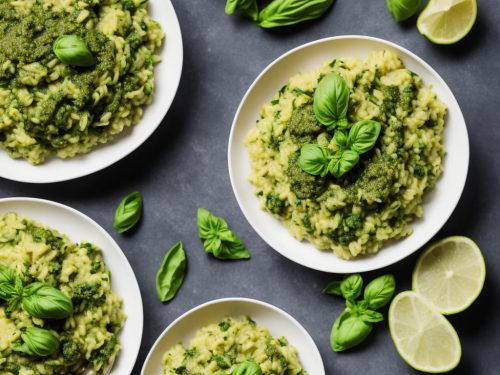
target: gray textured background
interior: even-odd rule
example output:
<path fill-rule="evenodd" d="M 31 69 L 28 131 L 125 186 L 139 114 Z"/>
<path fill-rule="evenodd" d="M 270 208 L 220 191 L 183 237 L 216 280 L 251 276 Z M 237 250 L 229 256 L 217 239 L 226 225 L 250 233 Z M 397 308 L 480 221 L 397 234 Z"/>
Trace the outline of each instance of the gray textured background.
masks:
<path fill-rule="evenodd" d="M 488 274 L 484 290 L 472 307 L 450 319 L 460 335 L 464 356 L 455 374 L 495 374 L 500 372 L 500 294 L 498 287 L 500 280 L 499 230 L 500 202 L 497 198 L 500 176 L 499 148 L 500 140 L 499 92 L 500 86 L 500 14 L 498 0 L 479 0 L 479 14 L 475 26 L 465 39 L 453 46 L 434 46 L 417 32 L 414 19 L 400 25 L 391 20 L 383 0 L 338 0 L 324 18 L 306 24 L 275 31 L 265 31 L 238 16 L 225 16 L 223 0 L 173 0 L 183 32 L 185 61 L 180 88 L 171 108 L 162 125 L 142 147 L 115 165 L 93 175 L 70 182 L 45 185 L 32 185 L 0 180 L 1 197 L 27 196 L 51 199 L 71 206 L 87 214 L 111 233 L 125 253 L 136 273 L 144 301 L 145 324 L 141 350 L 133 374 L 138 374 L 149 349 L 161 331 L 180 314 L 201 303 L 216 298 L 235 296 L 255 298 L 272 303 L 288 312 L 301 322 L 315 340 L 323 357 L 327 374 L 415 374 L 402 360 L 392 344 L 386 324 L 378 324 L 363 346 L 340 355 L 330 350 L 328 338 L 332 322 L 343 308 L 342 301 L 320 294 L 322 287 L 336 276 L 307 269 L 293 263 L 272 250 L 257 235 L 245 220 L 234 198 L 228 176 L 226 154 L 231 123 L 240 100 L 257 75 L 273 60 L 291 48 L 324 37 L 347 34 L 361 34 L 384 38 L 406 47 L 432 65 L 449 85 L 461 106 L 469 130 L 471 155 L 468 179 L 463 196 L 450 220 L 436 237 L 457 234 L 473 237 L 484 251 Z M 205 255 L 196 234 L 196 209 L 201 206 L 225 217 L 247 245 L 254 257 L 249 262 L 219 262 Z M 184 284 L 176 298 L 166 306 L 159 303 L 155 296 L 154 276 L 166 250 L 178 240 L 183 240 L 188 253 L 189 269 Z M 145 200 L 144 218 L 137 229 L 126 235 L 118 235 L 111 230 L 114 208 L 122 196 L 134 190 L 140 190 Z M 408 289 L 416 257 L 412 256 L 395 265 L 365 276 L 370 278 L 388 271 L 396 275 L 399 290 Z"/>

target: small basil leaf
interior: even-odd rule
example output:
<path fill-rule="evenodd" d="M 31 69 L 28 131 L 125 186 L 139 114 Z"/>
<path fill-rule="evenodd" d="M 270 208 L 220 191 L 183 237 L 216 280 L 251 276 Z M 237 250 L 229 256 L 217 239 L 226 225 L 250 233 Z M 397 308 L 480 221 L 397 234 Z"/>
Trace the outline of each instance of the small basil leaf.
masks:
<path fill-rule="evenodd" d="M 62 35 L 57 38 L 53 44 L 53 52 L 59 60 L 65 64 L 82 67 L 86 67 L 95 65 L 97 61 L 93 54 L 89 50 L 83 39 L 76 35 Z"/>
<path fill-rule="evenodd" d="M 381 127 L 380 123 L 372 120 L 363 120 L 354 124 L 350 130 L 349 135 L 347 141 L 347 147 L 359 154 L 365 153 L 374 147 L 375 144 L 380 133 Z"/>
<path fill-rule="evenodd" d="M 327 284 L 327 285 L 322 291 L 323 294 L 342 295 L 342 293 L 340 287 L 341 282 L 339 281 L 334 281 Z"/>
<path fill-rule="evenodd" d="M 328 170 L 337 178 L 339 178 L 350 170 L 358 163 L 359 159 L 359 155 L 357 152 L 350 150 L 344 150 L 336 153 L 333 157 L 330 162 L 328 166 Z"/>
<path fill-rule="evenodd" d="M 359 317 L 347 310 L 345 310 L 336 320 L 332 328 L 330 336 L 330 344 L 333 351 L 338 352 L 354 347 L 360 343 L 368 336 L 372 329 L 372 324 L 366 322 Z"/>
<path fill-rule="evenodd" d="M 371 281 L 366 287 L 364 293 L 364 300 L 368 303 L 368 307 L 373 310 L 379 309 L 389 303 L 395 291 L 395 280 L 394 276 L 390 274 L 386 274 L 379 277 Z"/>
<path fill-rule="evenodd" d="M 36 282 L 24 288 L 22 296 L 22 306 L 24 310 L 34 317 L 42 319 L 65 319 L 73 313 L 73 304 L 71 299 L 58 289 L 44 283 Z"/>
<path fill-rule="evenodd" d="M 181 241 L 173 246 L 166 254 L 156 276 L 156 285 L 157 295 L 160 301 L 165 302 L 172 300 L 175 296 L 178 290 L 183 283 L 186 270 L 186 255 Z"/>
<path fill-rule="evenodd" d="M 346 117 L 348 108 L 349 92 L 349 87 L 343 78 L 334 72 L 322 78 L 317 87 L 314 95 L 313 110 L 319 122 L 328 127 L 334 127 L 339 120 L 344 120 Z"/>
<path fill-rule="evenodd" d="M 331 142 L 336 145 L 341 149 L 346 148 L 347 146 L 347 138 L 348 138 L 345 132 L 341 130 L 336 130 L 333 137 Z"/>
<path fill-rule="evenodd" d="M 4 265 L 0 264 L 0 299 L 8 300 L 16 294 L 16 280 L 19 279 L 14 269 L 11 268 Z"/>
<path fill-rule="evenodd" d="M 304 144 L 301 148 L 299 159 L 299 165 L 303 171 L 312 175 L 318 175 L 324 177 L 328 172 L 328 166 L 329 162 L 330 152 L 328 148 L 319 146 L 315 144 Z"/>
<path fill-rule="evenodd" d="M 22 344 L 15 344 L 11 350 L 24 353 L 31 356 L 43 357 L 48 356 L 54 353 L 59 349 L 60 343 L 58 338 L 53 334 L 49 330 L 32 326 L 27 328 L 25 331 L 21 333 Z"/>
<path fill-rule="evenodd" d="M 384 320 L 384 318 L 382 314 L 378 312 L 371 310 L 364 310 L 359 316 L 361 319 L 367 323 L 376 323 Z"/>
<path fill-rule="evenodd" d="M 225 8 L 225 14 L 231 15 L 238 11 L 250 17 L 254 21 L 258 21 L 258 5 L 256 0 L 227 0 Z"/>
<path fill-rule="evenodd" d="M 262 371 L 260 367 L 256 362 L 252 361 L 246 361 L 237 365 L 234 369 L 231 374 L 234 375 L 262 375 Z"/>
<path fill-rule="evenodd" d="M 363 285 L 363 281 L 362 277 L 358 274 L 352 274 L 342 280 L 340 284 L 340 288 L 342 296 L 347 300 L 352 299 L 356 299 L 360 295 Z"/>
<path fill-rule="evenodd" d="M 260 11 L 257 24 L 261 27 L 266 28 L 270 28 L 282 26 L 291 25 L 309 20 L 316 19 L 325 13 L 329 7 L 333 4 L 333 0 L 273 0 L 265 7 Z"/>
<path fill-rule="evenodd" d="M 392 17 L 398 22 L 400 22 L 409 18 L 415 14 L 419 9 L 421 4 L 421 0 L 386 0 L 387 7 Z"/>
<path fill-rule="evenodd" d="M 142 213 L 142 198 L 140 192 L 133 192 L 126 196 L 119 204 L 115 212 L 114 223 L 114 228 L 118 233 L 122 233 L 130 229 L 140 220 Z"/>
<path fill-rule="evenodd" d="M 230 259 L 234 260 L 249 259 L 250 255 L 241 240 L 229 229 L 227 224 L 224 219 L 216 216 L 204 208 L 199 208 L 197 218 L 198 234 L 203 243 L 205 252 L 213 254 L 216 258 L 225 260 Z"/>

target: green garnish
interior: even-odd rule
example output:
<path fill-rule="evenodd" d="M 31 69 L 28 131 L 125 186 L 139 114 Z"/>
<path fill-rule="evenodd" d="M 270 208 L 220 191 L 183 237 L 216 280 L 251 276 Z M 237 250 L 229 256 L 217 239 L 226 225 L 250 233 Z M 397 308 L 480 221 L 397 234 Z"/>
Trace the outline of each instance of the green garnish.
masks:
<path fill-rule="evenodd" d="M 96 59 L 90 51 L 82 38 L 76 35 L 63 35 L 58 37 L 53 44 L 53 51 L 59 60 L 65 64 L 82 67 L 88 67 L 96 64 Z"/>
<path fill-rule="evenodd" d="M 64 319 L 73 314 L 73 304 L 70 298 L 58 289 L 44 283 L 38 282 L 34 282 L 23 289 L 22 308 L 32 316 L 42 319 Z"/>
<path fill-rule="evenodd" d="M 157 295 L 161 302 L 166 302 L 174 298 L 178 290 L 183 282 L 186 269 L 186 255 L 181 241 L 173 246 L 166 254 L 156 276 L 156 285 Z"/>
<path fill-rule="evenodd" d="M 348 107 L 349 95 L 350 91 L 348 86 L 344 79 L 339 75 L 335 73 L 331 73 L 321 79 L 314 93 L 314 98 L 313 107 L 316 117 L 319 122 L 327 127 L 327 130 L 332 130 L 338 127 L 341 128 L 345 128 L 347 124 L 347 119 L 346 119 Z"/>
<path fill-rule="evenodd" d="M 241 363 L 237 365 L 234 369 L 232 373 L 232 375 L 262 375 L 262 371 L 260 367 L 256 362 L 250 360 Z"/>
<path fill-rule="evenodd" d="M 142 213 L 142 195 L 138 192 L 132 192 L 124 198 L 122 200 L 119 204 L 115 212 L 114 223 L 114 228 L 118 233 L 122 233 L 130 229 L 140 220 Z"/>
<path fill-rule="evenodd" d="M 58 338 L 48 330 L 32 326 L 27 328 L 21 335 L 22 344 L 15 344 L 12 348 L 13 351 L 25 353 L 26 355 L 41 357 L 48 356 L 54 353 L 59 349 L 60 343 Z"/>
<path fill-rule="evenodd" d="M 387 7 L 392 17 L 398 22 L 404 21 L 414 15 L 419 9 L 421 4 L 421 0 L 386 0 Z"/>

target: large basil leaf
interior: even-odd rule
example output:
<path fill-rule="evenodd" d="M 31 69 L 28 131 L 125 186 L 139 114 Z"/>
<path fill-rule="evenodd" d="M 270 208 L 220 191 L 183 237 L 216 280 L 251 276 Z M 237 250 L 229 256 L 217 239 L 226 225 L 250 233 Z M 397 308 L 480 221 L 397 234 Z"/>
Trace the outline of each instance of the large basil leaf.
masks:
<path fill-rule="evenodd" d="M 372 329 L 372 324 L 363 320 L 356 314 L 346 309 L 336 320 L 332 328 L 330 336 L 330 343 L 332 350 L 337 351 L 335 352 L 343 351 L 359 344 L 368 336 Z"/>
<path fill-rule="evenodd" d="M 71 299 L 58 289 L 51 286 L 51 285 L 39 282 L 34 282 L 23 289 L 22 308 L 32 316 L 41 319 L 65 319 L 73 313 L 73 305 Z"/>
<path fill-rule="evenodd" d="M 359 154 L 355 151 L 349 150 L 345 150 L 339 152 L 334 155 L 328 166 L 328 170 L 336 177 L 339 178 L 354 167 L 358 163 L 359 159 Z"/>
<path fill-rule="evenodd" d="M 354 124 L 350 130 L 349 135 L 347 141 L 347 147 L 359 154 L 365 153 L 374 147 L 375 144 L 380 133 L 381 127 L 380 123 L 372 120 L 363 120 Z"/>
<path fill-rule="evenodd" d="M 349 96 L 349 87 L 343 78 L 336 73 L 331 73 L 321 79 L 315 91 L 314 95 L 313 110 L 319 122 L 331 129 L 335 128 L 340 120 L 345 120 L 347 115 Z"/>
<path fill-rule="evenodd" d="M 17 352 L 21 352 L 31 356 L 43 357 L 48 356 L 54 353 L 59 349 L 60 343 L 58 338 L 51 332 L 49 330 L 32 326 L 27 328 L 24 332 L 21 333 L 22 344 L 17 344 L 13 345 L 12 350 Z"/>
<path fill-rule="evenodd" d="M 316 144 L 306 144 L 301 147 L 299 161 L 299 165 L 302 170 L 312 175 L 318 175 L 324 177 L 328 172 L 328 165 L 330 158 L 330 152 L 328 148 L 320 146 Z"/>
<path fill-rule="evenodd" d="M 261 10 L 258 19 L 258 25 L 264 28 L 269 28 L 290 25 L 317 18 L 324 14 L 329 7 L 333 4 L 333 0 L 274 0 Z"/>
<path fill-rule="evenodd" d="M 157 295 L 161 302 L 166 302 L 174 298 L 178 290 L 183 282 L 186 269 L 186 255 L 181 241 L 173 246 L 166 254 L 156 276 L 156 285 Z"/>

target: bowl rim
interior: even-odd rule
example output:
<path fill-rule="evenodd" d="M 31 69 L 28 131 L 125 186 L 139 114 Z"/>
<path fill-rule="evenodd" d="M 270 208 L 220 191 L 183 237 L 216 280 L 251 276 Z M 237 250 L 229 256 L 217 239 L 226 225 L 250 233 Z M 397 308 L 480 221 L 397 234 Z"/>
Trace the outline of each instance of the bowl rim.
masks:
<path fill-rule="evenodd" d="M 413 52 L 393 42 L 380 38 L 362 35 L 349 34 L 322 38 L 302 44 L 284 53 L 268 64 L 252 83 L 241 100 L 233 119 L 229 136 L 227 152 L 228 170 L 233 193 L 244 216 L 252 228 L 267 245 L 288 259 L 305 267 L 329 273 L 342 273 L 365 272 L 383 268 L 398 262 L 417 251 L 428 243 L 446 223 L 454 211 L 463 193 L 467 178 L 470 159 L 470 144 L 465 120 L 460 107 L 453 93 L 442 77 L 425 61 Z M 273 246 L 259 227 L 253 217 L 247 210 L 238 191 L 236 179 L 233 169 L 234 163 L 232 157 L 236 128 L 241 113 L 250 94 L 261 80 L 274 66 L 293 54 L 309 47 L 319 44 L 346 39 L 350 39 L 380 43 L 405 54 L 414 59 L 436 79 L 449 94 L 450 104 L 455 105 L 458 110 L 457 114 L 464 125 L 464 136 L 468 147 L 462 151 L 466 160 L 465 171 L 456 189 L 458 193 L 452 203 L 451 208 L 442 221 L 430 231 L 425 242 L 410 251 L 403 252 L 378 265 L 359 265 L 350 269 L 337 269 L 333 270 L 326 264 L 304 264 L 295 259 L 293 255 L 277 246 Z M 377 252 L 374 256 L 383 251 L 383 247 Z M 288 236 L 294 237 L 288 232 Z M 318 249 L 314 250 L 323 251 Z"/>
<path fill-rule="evenodd" d="M 248 303 L 258 305 L 274 311 L 291 321 L 307 339 L 307 343 L 315 353 L 321 361 L 320 365 L 324 370 L 324 366 L 320 352 L 315 342 L 305 328 L 291 315 L 282 309 L 267 302 L 261 301 L 256 299 L 244 297 L 226 297 L 217 299 L 210 300 L 194 307 L 179 316 L 166 327 L 155 341 L 148 353 L 141 370 L 141 375 L 152 375 L 150 374 L 145 374 L 145 370 L 149 362 L 151 357 L 156 350 L 157 347 L 163 339 L 173 328 L 177 324 L 188 316 L 198 311 L 217 304 L 240 302 Z"/>
<path fill-rule="evenodd" d="M 160 56 L 164 57 L 166 49 L 165 44 L 173 40 L 176 47 L 177 60 L 175 64 L 176 68 L 171 75 L 167 72 L 170 83 L 170 94 L 160 100 L 157 94 L 153 96 L 153 103 L 143 106 L 144 111 L 153 106 L 158 106 L 158 113 L 155 117 L 156 126 L 147 127 L 146 131 L 140 132 L 140 126 L 144 121 L 144 113 L 137 124 L 128 128 L 139 129 L 130 147 L 101 155 L 98 162 L 92 161 L 88 167 L 89 162 L 82 160 L 96 151 L 112 147 L 115 142 L 119 143 L 124 135 L 131 138 L 132 134 L 124 134 L 127 129 L 117 135 L 111 140 L 105 144 L 99 144 L 93 147 L 88 153 L 78 154 L 71 158 L 61 159 L 51 154 L 50 158 L 56 162 L 70 164 L 58 173 L 44 173 L 35 177 L 29 172 L 30 168 L 44 168 L 49 159 L 40 165 L 34 166 L 24 159 L 12 159 L 3 148 L 0 148 L 3 157 L 11 164 L 0 170 L 0 177 L 13 181 L 37 184 L 62 182 L 80 178 L 103 170 L 118 162 L 135 151 L 151 137 L 162 123 L 174 100 L 178 90 L 182 74 L 184 56 L 182 34 L 178 18 L 171 0 L 151 0 L 149 5 L 166 14 L 162 17 L 168 18 L 168 23 L 161 24 L 164 30 L 168 27 L 170 31 L 166 36 L 160 50 Z M 19 166 L 26 170 L 22 173 L 11 173 L 10 170 Z M 84 166 L 77 164 L 72 168 L 71 162 L 80 158 Z M 156 72 L 155 74 L 155 86 L 159 81 Z M 150 12 L 150 16 L 156 21 L 155 14 Z"/>
<path fill-rule="evenodd" d="M 144 327 L 144 320 L 143 301 L 138 282 L 135 274 L 128 260 L 120 247 L 107 231 L 91 218 L 85 214 L 71 207 L 61 203 L 46 199 L 30 197 L 10 197 L 6 198 L 0 198 L 0 206 L 4 203 L 31 203 L 53 207 L 67 211 L 73 215 L 77 216 L 87 222 L 108 241 L 114 245 L 115 250 L 111 250 L 120 258 L 122 262 L 121 266 L 125 266 L 127 273 L 133 276 L 133 286 L 135 290 L 135 297 L 139 298 L 134 300 L 134 310 L 137 315 L 137 321 L 133 321 L 135 327 L 138 334 L 136 347 L 128 356 L 133 358 L 131 361 L 129 371 L 132 371 L 136 363 L 138 355 L 140 350 Z M 35 220 L 53 230 L 60 231 L 49 224 Z M 113 375 L 115 370 L 116 360 L 114 364 L 111 368 L 109 375 Z M 63 234 L 67 236 L 70 241 L 77 242 L 66 234 L 61 232 Z M 116 359 L 119 359 L 122 354 L 120 350 Z M 125 296 L 119 295 L 120 298 L 125 302 Z M 127 324 L 127 317 L 122 328 Z M 121 347 L 125 345 L 122 341 Z M 122 330 L 118 334 L 119 338 Z M 108 269 L 108 264 L 106 264 Z"/>

